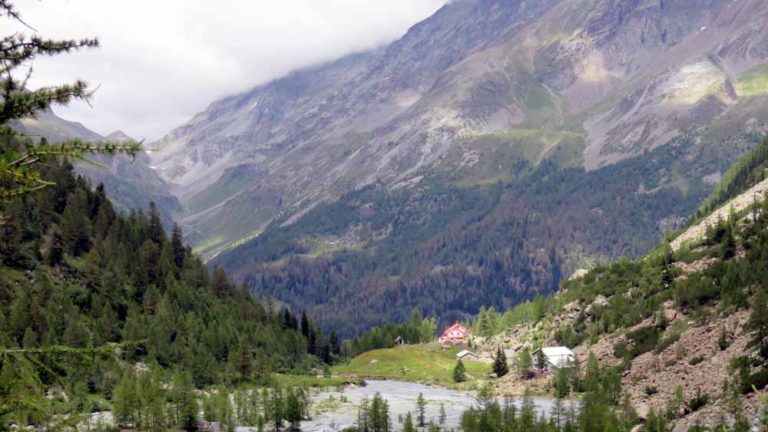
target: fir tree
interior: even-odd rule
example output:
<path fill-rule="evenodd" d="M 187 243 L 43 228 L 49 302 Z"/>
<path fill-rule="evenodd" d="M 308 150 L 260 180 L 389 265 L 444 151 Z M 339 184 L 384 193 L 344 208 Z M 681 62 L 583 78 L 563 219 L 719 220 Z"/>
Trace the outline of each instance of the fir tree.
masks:
<path fill-rule="evenodd" d="M 505 376 L 509 371 L 509 367 L 507 361 L 506 355 L 501 345 L 499 345 L 497 349 L 496 354 L 494 358 L 493 371 L 498 378 Z"/>
<path fill-rule="evenodd" d="M 466 371 L 462 361 L 459 359 L 453 370 L 453 382 L 460 383 L 466 381 Z"/>

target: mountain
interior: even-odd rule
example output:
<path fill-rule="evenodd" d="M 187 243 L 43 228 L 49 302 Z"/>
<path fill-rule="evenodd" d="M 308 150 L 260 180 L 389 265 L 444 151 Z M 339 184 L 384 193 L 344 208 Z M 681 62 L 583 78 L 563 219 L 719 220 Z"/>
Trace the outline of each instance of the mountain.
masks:
<path fill-rule="evenodd" d="M 94 184 L 103 183 L 107 192 L 114 200 L 115 205 L 122 211 L 147 208 L 150 202 L 155 202 L 160 210 L 166 223 L 170 224 L 173 215 L 182 211 L 178 201 L 170 192 L 169 188 L 162 179 L 149 165 L 149 159 L 144 152 L 133 158 L 122 156 L 107 156 L 95 155 L 90 158 L 100 165 L 83 162 L 76 163 L 75 168 L 78 173 L 85 176 Z M 65 120 L 57 116 L 51 111 L 46 111 L 33 118 L 22 119 L 15 127 L 23 133 L 46 138 L 51 144 L 69 139 L 80 139 L 92 142 L 110 141 L 115 142 L 124 142 L 134 140 L 120 130 L 103 137 L 79 123 Z"/>
<path fill-rule="evenodd" d="M 247 92 L 221 99 L 156 143 L 152 162 L 186 209 L 180 219 L 199 251 L 249 285 L 256 295 L 267 295 L 308 310 L 330 328 L 354 332 L 375 324 L 405 319 L 413 306 L 444 319 L 465 318 L 483 305 L 505 307 L 553 290 L 572 271 L 624 256 L 638 257 L 654 246 L 666 231 L 675 230 L 695 211 L 735 160 L 758 143 L 766 128 L 768 44 L 764 30 L 768 7 L 763 1 L 563 0 L 546 1 L 479 0 L 451 2 L 390 45 L 298 71 Z"/>
<path fill-rule="evenodd" d="M 516 353 L 538 346 L 567 346 L 572 348 L 580 364 L 589 370 L 591 357 L 604 369 L 614 372 L 613 402 L 621 412 L 628 405 L 650 429 L 653 417 L 668 427 L 656 430 L 693 431 L 702 430 L 713 431 L 760 430 L 766 426 L 766 388 L 768 384 L 768 350 L 765 283 L 768 272 L 768 185 L 768 139 L 729 169 L 718 189 L 700 210 L 697 218 L 641 259 L 620 261 L 611 265 L 603 265 L 565 282 L 557 293 L 506 311 L 500 316 L 485 310 L 475 322 L 474 331 L 496 335 L 482 340 L 475 352 L 494 351 L 501 343 Z M 503 392 L 519 392 L 523 388 L 551 387 L 547 378 L 521 379 L 518 374 L 511 374 L 496 385 Z M 591 384 L 571 375 L 570 382 L 574 392 Z"/>
<path fill-rule="evenodd" d="M 487 362 L 467 361 L 466 366 L 497 370 L 498 359 L 505 355 L 510 371 L 493 382 L 497 395 L 524 397 L 528 394 L 550 394 L 566 400 L 550 417 L 542 416 L 541 423 L 560 426 L 551 430 L 571 430 L 602 431 L 654 430 L 683 432 L 764 430 L 768 423 L 768 327 L 765 285 L 768 269 L 768 140 L 762 142 L 726 172 L 722 182 L 688 224 L 637 261 L 628 259 L 579 272 L 561 284 L 557 292 L 504 310 L 481 308 L 478 315 L 463 323 L 472 333 L 472 351 Z M 453 357 L 443 366 L 439 348 L 424 343 L 424 332 L 434 337 L 434 321 L 415 315 L 404 324 L 373 327 L 349 343 L 354 358 L 335 367 L 339 373 L 352 373 L 364 379 L 385 376 L 395 379 L 450 381 Z M 533 426 L 535 416 L 499 414 L 499 406 L 484 411 L 508 429 L 548 430 L 546 425 Z M 537 349 L 545 346 L 567 353 L 563 346 L 573 350 L 570 364 L 541 371 Z M 467 413 L 462 421 L 464 431 L 488 431 L 481 421 L 466 421 Z M 569 414 L 567 400 L 581 401 L 578 414 Z M 401 365 L 423 357 L 418 366 L 401 371 Z M 412 344 L 406 347 L 395 344 L 397 336 L 403 336 Z M 477 371 L 464 378 L 470 381 L 488 372 Z"/>
<path fill-rule="evenodd" d="M 630 158 L 684 135 L 706 142 L 707 151 L 723 151 L 730 162 L 745 150 L 745 140 L 723 144 L 725 138 L 764 129 L 766 40 L 763 28 L 768 6 L 759 0 L 664 1 L 556 0 L 539 1 L 477 0 L 451 2 L 388 46 L 296 72 L 268 84 L 216 102 L 155 144 L 162 150 L 152 155 L 153 163 L 187 209 L 184 222 L 196 232 L 192 239 L 208 257 L 259 233 L 276 215 L 299 215 L 323 201 L 337 198 L 344 193 L 381 180 L 389 187 L 415 184 L 426 173 L 448 173 L 471 182 L 505 177 L 518 158 L 535 163 L 547 158 L 566 168 L 581 166 L 591 170 Z M 717 180 L 718 170 L 713 167 L 706 180 Z M 690 178 L 672 180 L 682 187 Z"/>

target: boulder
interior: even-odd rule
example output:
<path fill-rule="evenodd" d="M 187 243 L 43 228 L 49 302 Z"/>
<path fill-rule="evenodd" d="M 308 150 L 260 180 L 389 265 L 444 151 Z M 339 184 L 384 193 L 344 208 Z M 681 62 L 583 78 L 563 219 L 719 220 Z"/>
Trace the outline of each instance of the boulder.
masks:
<path fill-rule="evenodd" d="M 638 416 L 638 419 L 645 421 L 647 418 L 650 413 L 650 408 L 646 403 L 640 402 L 635 408 L 635 410 Z"/>
<path fill-rule="evenodd" d="M 575 270 L 572 274 L 568 279 L 569 280 L 574 280 L 579 279 L 585 276 L 588 272 L 588 270 L 582 268 L 578 268 L 580 269 Z"/>
<path fill-rule="evenodd" d="M 563 311 L 570 313 L 577 313 L 581 310 L 578 299 L 563 306 Z"/>
<path fill-rule="evenodd" d="M 672 309 L 664 308 L 663 313 L 665 320 L 669 322 L 673 321 L 677 317 L 677 313 L 678 313 L 676 309 Z"/>

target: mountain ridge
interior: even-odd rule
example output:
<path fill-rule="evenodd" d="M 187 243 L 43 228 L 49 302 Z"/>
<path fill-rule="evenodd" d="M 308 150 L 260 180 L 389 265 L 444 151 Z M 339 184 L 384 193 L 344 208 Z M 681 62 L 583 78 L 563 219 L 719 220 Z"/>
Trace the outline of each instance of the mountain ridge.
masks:
<path fill-rule="evenodd" d="M 145 209 L 153 201 L 159 208 L 165 222 L 169 227 L 174 216 L 182 210 L 178 201 L 171 193 L 165 182 L 150 168 L 148 156 L 142 152 L 134 158 L 118 155 L 114 156 L 94 155 L 88 157 L 98 163 L 100 167 L 88 162 L 75 162 L 75 171 L 86 177 L 94 184 L 104 183 L 106 191 L 113 197 L 115 206 L 124 212 L 134 209 Z M 104 137 L 88 128 L 81 123 L 69 121 L 57 116 L 53 111 L 45 111 L 32 118 L 23 119 L 16 124 L 15 128 L 25 134 L 45 138 L 50 144 L 72 139 L 80 139 L 90 142 L 101 142 L 105 141 L 122 142 L 134 140 L 122 131 L 115 131 Z"/>
<path fill-rule="evenodd" d="M 584 166 L 591 169 L 637 155 L 687 134 L 707 136 L 707 127 L 736 132 L 748 129 L 746 124 L 762 116 L 765 90 L 742 79 L 748 71 L 763 76 L 757 66 L 766 64 L 760 17 L 768 14 L 765 4 L 753 1 L 734 3 L 716 0 L 694 5 L 690 2 L 636 1 L 625 4 L 594 0 L 587 5 L 572 1 L 523 2 L 496 1 L 450 3 L 388 46 L 296 72 L 242 94 L 223 98 L 155 144 L 162 150 L 150 156 L 160 175 L 171 184 L 186 209 L 180 221 L 203 235 L 191 239 L 208 258 L 261 231 L 276 216 L 301 213 L 323 201 L 337 199 L 342 193 L 380 180 L 391 186 L 410 184 L 426 173 L 487 171 L 491 162 L 485 148 L 507 152 L 496 164 L 505 168 L 519 155 L 533 162 L 548 158 L 564 166 Z M 223 219 L 234 221 L 223 228 L 213 222 Z"/>

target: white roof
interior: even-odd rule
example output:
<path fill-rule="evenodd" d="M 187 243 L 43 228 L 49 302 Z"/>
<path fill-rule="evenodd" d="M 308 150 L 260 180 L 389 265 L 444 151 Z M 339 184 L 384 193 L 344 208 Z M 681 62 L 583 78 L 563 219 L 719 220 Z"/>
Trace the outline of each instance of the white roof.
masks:
<path fill-rule="evenodd" d="M 540 350 L 548 357 L 569 356 L 573 356 L 575 355 L 569 348 L 565 347 L 545 347 Z"/>
<path fill-rule="evenodd" d="M 463 350 L 458 353 L 457 352 L 457 357 L 461 358 L 466 356 L 469 355 L 477 357 L 477 354 L 467 350 Z"/>

